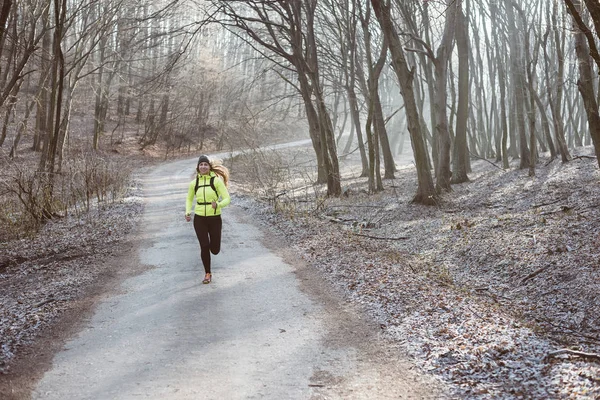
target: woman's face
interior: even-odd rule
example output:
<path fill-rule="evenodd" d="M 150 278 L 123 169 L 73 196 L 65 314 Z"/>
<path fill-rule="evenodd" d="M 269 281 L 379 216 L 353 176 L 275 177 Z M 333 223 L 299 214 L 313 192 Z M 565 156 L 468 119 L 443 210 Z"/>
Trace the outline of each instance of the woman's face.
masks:
<path fill-rule="evenodd" d="M 210 169 L 210 164 L 206 162 L 202 162 L 198 164 L 198 170 L 200 174 L 204 175 L 209 173 Z"/>

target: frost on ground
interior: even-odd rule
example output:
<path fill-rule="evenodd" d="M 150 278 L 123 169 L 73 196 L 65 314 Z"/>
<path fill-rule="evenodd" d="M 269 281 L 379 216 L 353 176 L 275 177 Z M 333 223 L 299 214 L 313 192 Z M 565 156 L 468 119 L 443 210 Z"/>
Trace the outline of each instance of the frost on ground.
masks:
<path fill-rule="evenodd" d="M 437 207 L 426 207 L 409 203 L 416 190 L 415 170 L 410 166 L 399 170 L 394 180 L 385 182 L 386 191 L 375 195 L 366 195 L 366 179 L 346 178 L 343 185 L 348 196 L 337 199 L 319 199 L 276 195 L 259 207 L 252 200 L 239 198 L 238 202 L 252 202 L 247 211 L 261 213 L 259 220 L 268 220 L 268 226 L 285 237 L 301 256 L 316 267 L 315 273 L 322 274 L 348 299 L 359 304 L 380 325 L 382 335 L 409 353 L 423 370 L 440 378 L 451 385 L 457 398 L 600 399 L 600 177 L 597 160 L 583 156 L 564 165 L 556 160 L 546 165 L 540 163 L 534 178 L 521 170 L 504 171 L 485 161 L 474 161 L 469 183 L 453 185 L 453 192 L 443 195 Z"/>
<path fill-rule="evenodd" d="M 474 161 L 471 182 L 453 186 L 453 192 L 443 195 L 437 207 L 425 207 L 409 203 L 416 190 L 415 170 L 410 166 L 400 168 L 394 180 L 384 181 L 385 191 L 375 195 L 366 195 L 367 182 L 352 168 L 344 167 L 344 197 L 330 200 L 322 196 L 323 188 L 309 184 L 314 162 L 304 152 L 278 156 L 293 161 L 302 171 L 271 166 L 267 157 L 254 167 L 246 165 L 232 170 L 234 203 L 242 206 L 284 239 L 349 301 L 358 304 L 381 328 L 381 336 L 411 356 L 423 372 L 434 375 L 452 386 L 455 398 L 482 399 L 600 399 L 600 174 L 596 160 L 581 156 L 565 164 L 541 159 L 534 178 L 519 169 L 504 171 L 486 161 Z M 94 211 L 83 218 L 68 217 L 48 224 L 36 239 L 0 244 L 0 371 L 7 372 L 14 357 L 91 287 L 96 280 L 118 267 L 103 263 L 112 252 L 116 252 L 134 228 L 143 206 L 135 191 L 129 199 Z M 264 189 L 260 186 L 285 184 L 285 190 Z M 257 170 L 262 181 L 256 183 L 248 174 Z M 297 177 L 297 185 L 290 184 L 289 176 Z M 580 155 L 590 156 L 590 149 L 582 149 Z"/>
<path fill-rule="evenodd" d="M 57 322 L 59 316 L 72 307 L 73 303 L 83 296 L 90 295 L 89 290 L 103 275 L 112 274 L 116 266 L 106 264 L 107 257 L 118 252 L 127 234 L 133 230 L 143 208 L 142 198 L 138 197 L 140 187 L 132 186 L 127 197 L 118 202 L 95 207 L 88 215 L 72 216 L 48 222 L 34 239 L 24 239 L 0 244 L 0 373 L 7 373 L 12 361 L 23 348 L 31 344 L 44 329 Z"/>

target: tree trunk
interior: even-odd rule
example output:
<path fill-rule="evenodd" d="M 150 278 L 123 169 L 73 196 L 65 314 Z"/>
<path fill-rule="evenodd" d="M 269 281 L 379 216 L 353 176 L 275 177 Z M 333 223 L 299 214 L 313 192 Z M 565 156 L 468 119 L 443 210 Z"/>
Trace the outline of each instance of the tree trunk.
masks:
<path fill-rule="evenodd" d="M 12 0 L 3 0 L 2 5 L 0 8 L 0 44 L 4 45 L 6 25 L 13 3 Z M 2 54 L 2 50 L 5 46 L 0 46 L 0 57 Z"/>
<path fill-rule="evenodd" d="M 546 79 L 548 82 L 547 87 L 548 101 L 551 114 L 557 148 L 563 163 L 569 161 L 570 156 L 566 142 L 564 124 L 562 113 L 563 93 L 565 68 L 564 51 L 564 37 L 555 23 L 552 27 L 553 33 L 554 43 L 556 50 L 556 77 L 552 86 L 549 75 L 550 73 L 550 57 L 546 48 L 544 46 Z M 547 16 L 555 21 L 558 17 L 557 4 L 555 1 L 552 8 L 552 16 Z"/>
<path fill-rule="evenodd" d="M 370 165 L 370 171 L 369 180 L 376 179 L 375 187 L 377 191 L 384 190 L 381 182 L 380 171 L 377 165 L 380 165 L 380 144 L 384 158 L 385 178 L 393 179 L 395 167 L 385 126 L 381 101 L 379 95 L 379 82 L 381 74 L 387 58 L 388 50 L 388 46 L 384 35 L 377 60 L 373 60 L 372 37 L 369 27 L 371 20 L 371 9 L 368 3 L 366 5 L 367 9 L 365 13 L 361 12 L 359 13 L 364 35 L 365 52 L 368 70 L 368 77 L 365 83 L 364 75 L 360 74 L 362 78 L 363 85 L 363 89 L 368 106 L 368 112 L 369 118 L 372 123 L 368 124 L 369 128 L 373 126 L 375 138 L 370 138 L 370 144 L 375 146 L 373 153 L 375 157 L 371 162 L 377 164 L 376 166 Z"/>
<path fill-rule="evenodd" d="M 378 91 L 375 92 L 374 105 L 374 122 L 384 162 L 384 179 L 394 179 L 396 170 L 394 158 L 392 152 L 384 117 L 380 96 Z"/>
<path fill-rule="evenodd" d="M 454 148 L 456 162 L 452 174 L 452 183 L 461 183 L 469 181 L 467 174 L 468 166 L 467 124 L 469 95 L 469 52 L 468 29 L 468 22 L 462 10 L 461 8 L 457 12 L 457 29 L 456 33 L 458 56 L 458 81 L 458 105 L 457 110 L 456 133 Z"/>
<path fill-rule="evenodd" d="M 417 103 L 419 105 L 420 123 L 427 153 L 427 161 L 429 169 L 433 166 L 435 172 L 438 168 L 438 145 L 436 137 L 430 132 L 429 125 L 434 131 L 436 124 L 436 116 L 434 108 L 432 105 L 435 97 L 435 83 L 433 67 L 433 63 L 427 61 L 425 46 L 416 42 L 417 47 L 424 51 L 420 51 L 417 53 L 425 79 L 426 86 L 417 79 L 414 83 L 418 86 L 423 86 L 422 92 L 427 91 L 427 95 L 429 99 L 429 121 L 425 121 L 424 112 L 425 96 L 421 96 L 419 88 L 414 91 Z M 430 37 L 431 31 L 428 2 L 423 2 L 422 13 L 423 33 L 426 45 L 431 47 L 431 41 Z M 406 7 L 406 3 L 399 3 L 403 6 L 399 7 L 405 21 L 409 21 L 415 34 L 419 35 L 413 15 L 413 11 Z M 431 154 L 427 149 L 427 143 L 431 144 Z"/>
<path fill-rule="evenodd" d="M 575 23 L 586 40 L 589 54 L 600 70 L 600 54 L 596 45 L 596 41 L 600 33 L 600 5 L 597 4 L 597 0 L 592 1 L 586 0 L 587 7 L 592 17 L 596 30 L 596 38 L 582 19 L 580 11 L 582 7 L 580 0 L 564 0 L 567 7 L 567 9 L 572 16 Z"/>
<path fill-rule="evenodd" d="M 436 123 L 434 131 L 438 146 L 438 164 L 436 172 L 436 190 L 439 192 L 451 190 L 450 183 L 452 173 L 450 169 L 450 155 L 451 141 L 448 127 L 447 104 L 447 97 L 448 65 L 454 44 L 456 17 L 457 11 L 460 6 L 460 1 L 456 0 L 447 0 L 446 9 L 446 17 L 444 31 L 434 62 L 435 68 L 435 91 L 434 106 L 436 118 Z"/>
<path fill-rule="evenodd" d="M 528 168 L 530 162 L 527 141 L 525 118 L 525 95 L 524 91 L 525 79 L 525 69 L 523 57 L 522 39 L 516 25 L 512 0 L 505 0 L 507 18 L 509 34 L 510 59 L 511 85 L 514 103 L 514 110 L 516 117 L 516 129 L 519 141 L 519 145 L 520 169 Z"/>
<path fill-rule="evenodd" d="M 353 126 L 357 137 L 358 145 L 359 153 L 360 151 L 362 170 L 361 177 L 365 177 L 368 176 L 368 165 L 367 158 L 362 131 L 360 119 L 360 114 L 358 106 L 357 98 L 355 90 L 351 81 L 346 89 L 348 94 L 349 103 Z"/>
<path fill-rule="evenodd" d="M 51 54 L 51 36 L 50 32 L 46 32 L 42 40 L 42 49 L 40 61 L 41 63 L 41 71 L 38 82 L 39 92 L 36 114 L 36 123 L 34 132 L 33 149 L 35 151 L 41 151 L 44 145 L 45 139 L 47 135 L 47 115 L 49 106 L 48 93 L 49 89 L 48 84 L 48 80 L 51 69 L 48 54 Z M 46 25 L 48 16 L 45 14 L 44 22 Z M 41 158 L 45 157 L 43 151 Z"/>
<path fill-rule="evenodd" d="M 20 85 L 22 82 L 20 80 L 19 84 L 13 87 L 12 93 L 7 102 L 5 114 L 0 135 L 0 147 L 2 147 L 7 135 L 8 130 L 8 126 L 10 122 L 10 117 L 13 112 L 18 99 L 17 100 L 17 95 L 19 91 Z"/>
<path fill-rule="evenodd" d="M 429 205 L 435 205 L 437 202 L 437 196 L 430 171 L 428 167 L 426 148 L 421 129 L 420 122 L 420 117 L 413 90 L 414 70 L 409 70 L 402 45 L 391 19 L 389 1 L 383 0 L 370 0 L 380 25 L 388 43 L 392 59 L 392 65 L 397 77 L 401 90 L 404 101 L 408 124 L 408 128 L 411 138 L 417 172 L 418 183 L 417 192 L 411 202 Z"/>
<path fill-rule="evenodd" d="M 54 9 L 55 21 L 53 45 L 52 90 L 51 105 L 52 115 L 49 119 L 49 126 L 51 130 L 50 142 L 48 148 L 48 162 L 46 169 L 52 178 L 56 168 L 56 160 L 62 115 L 65 71 L 65 62 L 61 44 L 65 27 L 66 7 L 66 0 L 54 0 Z"/>
<path fill-rule="evenodd" d="M 312 95 L 315 96 L 316 109 L 318 114 L 321 142 L 325 151 L 324 164 L 327 175 L 327 192 L 328 196 L 337 196 L 341 195 L 341 180 L 337 155 L 337 148 L 335 142 L 335 134 L 326 104 L 323 95 L 322 85 L 319 73 L 318 55 L 315 35 L 314 32 L 314 21 L 316 4 L 316 0 L 305 0 L 300 4 L 293 1 L 291 7 L 296 11 L 293 13 L 294 17 L 304 21 L 305 35 L 305 43 L 306 51 L 303 58 L 298 52 L 301 49 L 295 49 L 294 54 L 298 64 L 302 64 L 298 70 L 299 73 L 305 74 L 309 77 L 312 90 Z M 301 10 L 304 6 L 304 17 Z M 302 23 L 298 22 L 298 27 L 302 26 Z M 302 39 L 297 42 L 301 43 Z"/>
<path fill-rule="evenodd" d="M 29 105 L 26 106 L 25 113 L 23 120 L 20 123 L 17 132 L 13 141 L 9 156 L 12 159 L 16 157 L 18 150 L 18 146 L 24 131 L 26 131 L 30 114 L 36 104 L 35 100 L 32 100 Z"/>
<path fill-rule="evenodd" d="M 504 69 L 501 65 L 499 68 L 499 76 L 500 98 L 500 116 L 502 136 L 501 143 L 503 168 L 507 170 L 510 166 L 509 162 L 508 143 L 509 134 L 508 131 L 508 120 L 506 108 L 507 108 L 506 101 L 506 76 L 504 72 Z"/>
<path fill-rule="evenodd" d="M 594 146 L 597 161 L 600 167 L 600 118 L 598 106 L 594 90 L 593 77 L 593 72 L 588 45 L 584 34 L 575 26 L 576 31 L 575 38 L 575 47 L 579 65 L 579 70 L 580 76 L 577 84 L 583 100 L 587 117 L 589 130 Z"/>
<path fill-rule="evenodd" d="M 315 108 L 310 96 L 310 85 L 305 75 L 298 72 L 298 78 L 300 85 L 301 94 L 304 104 L 307 119 L 309 126 L 309 134 L 317 160 L 317 182 L 322 184 L 327 182 L 326 152 L 325 145 L 322 140 L 320 133 L 320 123 L 317 110 Z"/>

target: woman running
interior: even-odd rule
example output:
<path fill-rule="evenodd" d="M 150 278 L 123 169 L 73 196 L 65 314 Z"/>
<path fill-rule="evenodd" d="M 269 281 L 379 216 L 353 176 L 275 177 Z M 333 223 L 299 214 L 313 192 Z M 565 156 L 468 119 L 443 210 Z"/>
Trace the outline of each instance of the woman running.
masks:
<path fill-rule="evenodd" d="M 230 197 L 227 189 L 229 178 L 229 172 L 227 168 L 216 161 L 211 162 L 205 154 L 199 157 L 196 169 L 197 173 L 196 178 L 190 182 L 186 203 L 185 220 L 190 222 L 192 210 L 194 213 L 194 228 L 201 248 L 201 258 L 205 271 L 204 284 L 210 283 L 212 279 L 211 264 L 211 253 L 215 255 L 220 252 L 222 223 L 220 210 L 230 204 Z M 197 203 L 193 206 L 194 196 Z"/>

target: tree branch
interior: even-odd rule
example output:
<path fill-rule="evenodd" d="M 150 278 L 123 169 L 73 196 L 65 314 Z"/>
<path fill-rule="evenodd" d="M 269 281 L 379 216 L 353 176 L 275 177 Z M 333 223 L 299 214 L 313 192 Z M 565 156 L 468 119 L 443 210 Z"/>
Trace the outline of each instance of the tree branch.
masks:
<path fill-rule="evenodd" d="M 592 353 L 589 353 L 578 351 L 567 349 L 561 349 L 549 353 L 545 356 L 544 360 L 548 361 L 551 358 L 564 354 L 571 355 L 575 356 L 594 361 L 600 361 L 600 355 Z"/>
<path fill-rule="evenodd" d="M 590 54 L 594 60 L 599 69 L 600 74 L 600 55 L 596 46 L 595 39 L 592 33 L 583 20 L 572 1 L 573 0 L 564 0 L 568 10 L 578 27 L 586 37 L 590 50 Z"/>

